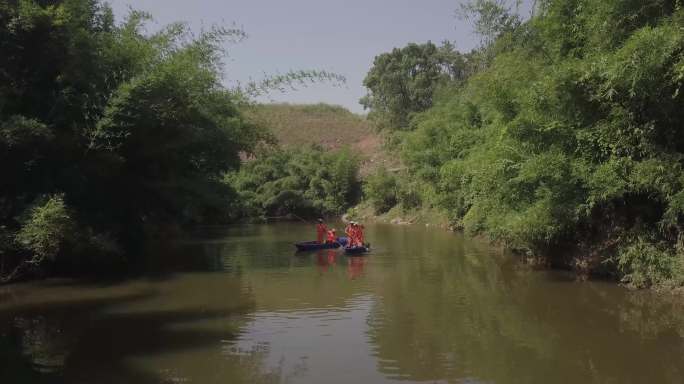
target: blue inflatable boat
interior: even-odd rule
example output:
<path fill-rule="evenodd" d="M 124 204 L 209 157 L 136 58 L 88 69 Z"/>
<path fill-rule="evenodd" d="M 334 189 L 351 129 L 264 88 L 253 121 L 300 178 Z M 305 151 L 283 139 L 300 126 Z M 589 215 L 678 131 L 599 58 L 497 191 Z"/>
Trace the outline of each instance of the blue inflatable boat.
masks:
<path fill-rule="evenodd" d="M 370 244 L 366 244 L 362 246 L 346 247 L 344 248 L 345 254 L 350 255 L 359 255 L 364 254 L 370 251 Z"/>
<path fill-rule="evenodd" d="M 295 247 L 296 247 L 298 251 L 311 251 L 329 249 L 335 249 L 346 245 L 348 241 L 346 237 L 339 237 L 336 242 L 328 243 L 319 243 L 316 241 L 305 242 L 295 243 Z"/>

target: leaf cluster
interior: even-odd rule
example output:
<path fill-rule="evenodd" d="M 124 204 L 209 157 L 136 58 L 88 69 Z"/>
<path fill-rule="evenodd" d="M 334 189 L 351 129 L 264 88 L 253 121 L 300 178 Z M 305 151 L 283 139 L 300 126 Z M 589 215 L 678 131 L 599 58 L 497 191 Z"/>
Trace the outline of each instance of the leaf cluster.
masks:
<path fill-rule="evenodd" d="M 682 98 L 684 51 L 683 13 L 674 1 L 639 1 L 551 0 L 540 3 L 537 16 L 515 28 L 509 35 L 525 30 L 526 39 L 497 52 L 490 65 L 448 92 L 442 92 L 429 109 L 411 120 L 415 129 L 404 137 L 401 153 L 410 170 L 409 177 L 424 181 L 422 201 L 450 212 L 454 224 L 474 233 L 482 233 L 522 251 L 547 254 L 579 246 L 584 254 L 574 255 L 576 265 L 589 263 L 594 270 L 608 270 L 637 287 L 681 280 L 683 224 L 682 195 L 684 188 L 684 141 L 680 131 L 684 120 Z M 585 261 L 589 249 L 600 249 L 602 257 Z M 504 32 L 491 45 L 512 40 Z"/>

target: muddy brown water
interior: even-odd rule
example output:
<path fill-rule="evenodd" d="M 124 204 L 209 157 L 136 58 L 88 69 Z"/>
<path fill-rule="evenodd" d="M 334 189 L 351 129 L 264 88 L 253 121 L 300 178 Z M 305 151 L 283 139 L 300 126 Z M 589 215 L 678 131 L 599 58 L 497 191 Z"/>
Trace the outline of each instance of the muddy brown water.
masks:
<path fill-rule="evenodd" d="M 578 282 L 562 272 L 531 271 L 509 254 L 462 235 L 418 227 L 370 226 L 366 233 L 374 248 L 368 256 L 350 258 L 335 250 L 295 255 L 292 242 L 312 237 L 314 229 L 300 223 L 206 229 L 190 240 L 173 241 L 150 257 L 149 267 L 156 273 L 117 282 L 97 283 L 69 280 L 50 280 L 0 287 L 0 383 L 394 383 L 684 383 L 684 318 L 679 299 L 645 292 L 631 292 L 609 282 Z"/>

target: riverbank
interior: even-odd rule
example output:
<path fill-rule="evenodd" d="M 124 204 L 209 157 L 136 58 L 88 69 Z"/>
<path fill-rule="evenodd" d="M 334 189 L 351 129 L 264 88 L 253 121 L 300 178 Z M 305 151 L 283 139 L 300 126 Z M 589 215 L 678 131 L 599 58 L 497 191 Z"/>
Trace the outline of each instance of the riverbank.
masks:
<path fill-rule="evenodd" d="M 387 212 L 382 214 L 376 214 L 374 209 L 369 202 L 363 202 L 358 205 L 350 209 L 343 217 L 347 217 L 351 220 L 366 222 L 383 223 L 399 225 L 423 225 L 427 227 L 435 227 L 447 230 L 456 230 L 449 223 L 447 215 L 434 209 L 428 208 L 412 209 L 408 210 L 398 205 L 394 207 Z"/>
<path fill-rule="evenodd" d="M 572 271 L 577 281 L 599 280 L 613 282 L 631 289 L 645 289 L 660 292 L 669 292 L 679 296 L 684 294 L 684 287 L 673 281 L 668 281 L 646 287 L 636 285 L 621 281 L 615 267 L 614 259 L 616 250 L 619 245 L 617 237 L 610 231 L 600 234 L 591 234 L 587 233 L 581 241 L 569 241 L 548 246 L 543 252 L 535 252 L 527 248 L 517 248 L 482 233 L 469 233 L 449 220 L 448 214 L 435 208 L 422 208 L 406 209 L 398 205 L 386 212 L 378 215 L 370 202 L 363 202 L 352 208 L 343 216 L 343 220 L 354 220 L 369 223 L 381 223 L 402 226 L 422 226 L 446 231 L 462 233 L 470 237 L 488 242 L 490 246 L 503 250 L 509 250 L 523 261 L 527 265 L 537 270 L 550 269 Z"/>

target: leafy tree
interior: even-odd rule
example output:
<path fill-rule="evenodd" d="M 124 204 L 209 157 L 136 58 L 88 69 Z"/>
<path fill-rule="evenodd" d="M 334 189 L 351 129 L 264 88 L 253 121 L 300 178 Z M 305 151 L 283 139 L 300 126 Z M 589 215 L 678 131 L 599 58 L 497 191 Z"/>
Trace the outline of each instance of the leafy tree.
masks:
<path fill-rule="evenodd" d="M 509 0 L 472 0 L 460 4 L 457 14 L 461 19 L 470 20 L 473 24 L 475 33 L 480 36 L 482 45 L 486 47 L 492 44 L 504 34 L 512 32 L 521 26 L 521 19 L 517 12 L 522 0 L 516 0 L 512 2 Z"/>
<path fill-rule="evenodd" d="M 246 121 L 241 110 L 251 102 L 249 90 L 261 92 L 325 80 L 343 83 L 344 77 L 324 71 L 293 71 L 233 90 L 222 86 L 223 42 L 245 38 L 242 30 L 215 27 L 194 36 L 185 24 L 173 23 L 152 34 L 144 32 L 151 15 L 133 11 L 120 23 L 116 23 L 109 5 L 96 0 L 0 1 L 0 168 L 0 278 L 18 266 L 38 260 L 72 263 L 96 258 L 87 255 L 119 253 L 123 247 L 131 257 L 149 229 L 206 222 L 223 222 L 231 217 L 238 196 L 222 178 L 240 167 L 240 154 L 248 153 L 267 136 L 264 130 Z M 66 251 L 66 220 L 80 238 Z M 342 184 L 346 169 L 337 167 Z"/>
<path fill-rule="evenodd" d="M 103 52 L 109 52 L 115 27 L 110 9 L 91 1 L 40 2 L 30 1 L 2 1 L 0 5 L 0 158 L 3 178 L 0 182 L 0 231 L 4 239 L 18 238 L 20 242 L 6 241 L 1 244 L 5 271 L 11 266 L 20 265 L 24 259 L 34 260 L 54 257 L 62 243 L 56 240 L 63 231 L 60 220 L 51 220 L 60 205 L 68 203 L 70 195 L 84 189 L 87 183 L 82 177 L 86 161 L 87 131 L 94 123 L 114 85 L 107 73 L 119 73 L 123 58 L 115 56 L 106 57 Z M 44 195 L 63 196 L 45 207 L 45 216 L 39 215 L 32 207 L 40 203 Z M 31 212 L 36 213 L 35 220 L 26 221 L 22 229 L 20 217 L 31 216 Z M 26 254 L 17 248 L 26 247 Z"/>
<path fill-rule="evenodd" d="M 408 129 L 411 117 L 415 114 L 429 109 L 433 103 L 433 97 L 439 88 L 446 83 L 453 81 L 463 81 L 471 74 L 471 63 L 470 56 L 455 51 L 453 45 L 447 42 L 439 46 L 427 41 L 424 45 L 412 43 L 403 48 L 396 48 L 389 52 L 377 56 L 363 83 L 368 88 L 368 94 L 362 98 L 360 102 L 366 109 L 370 109 L 370 117 L 376 120 L 381 128 L 396 129 Z"/>
<path fill-rule="evenodd" d="M 317 147 L 303 149 L 267 149 L 257 154 L 256 158 L 246 163 L 240 170 L 227 176 L 226 182 L 235 189 L 240 197 L 236 214 L 237 218 L 259 218 L 278 217 L 293 214 L 299 216 L 311 217 L 325 215 L 340 214 L 359 200 L 358 162 L 357 156 L 348 150 L 326 153 Z"/>
<path fill-rule="evenodd" d="M 365 197 L 372 205 L 377 214 L 381 214 L 387 212 L 399 202 L 398 198 L 399 190 L 398 182 L 395 176 L 387 171 L 385 168 L 380 168 L 377 172 L 367 177 L 364 186 L 364 193 Z"/>
<path fill-rule="evenodd" d="M 238 109 L 236 97 L 221 87 L 217 70 L 219 57 L 215 52 L 225 34 L 222 30 L 212 31 L 187 44 L 177 44 L 186 33 L 180 26 L 154 37 L 164 42 L 146 60 L 145 67 L 132 79 L 122 83 L 113 93 L 98 123 L 90 133 L 89 149 L 105 153 L 115 176 L 107 182 L 108 189 L 117 195 L 110 197 L 119 204 L 119 212 L 133 214 L 127 221 L 139 219 L 162 221 L 184 220 L 189 222 L 202 221 L 212 214 L 216 219 L 228 206 L 228 202 L 222 199 L 224 186 L 220 183 L 223 173 L 237 168 L 240 163 L 238 151 L 249 150 L 259 137 L 258 133 L 244 121 Z"/>
<path fill-rule="evenodd" d="M 40 265 L 45 259 L 54 259 L 73 230 L 73 222 L 71 216 L 66 207 L 62 196 L 52 196 L 47 199 L 44 204 L 36 206 L 30 210 L 29 217 L 17 235 L 17 239 L 20 244 L 34 253 L 34 258 L 29 262 Z"/>
<path fill-rule="evenodd" d="M 409 169 L 408 179 L 422 182 L 420 201 L 447 211 L 456 225 L 472 233 L 481 233 L 530 254 L 549 255 L 554 263 L 571 266 L 579 272 L 611 274 L 634 286 L 679 285 L 684 281 L 684 256 L 682 243 L 684 223 L 684 145 L 679 130 L 684 118 L 682 104 L 684 38 L 681 27 L 684 15 L 677 1 L 649 1 L 547 0 L 539 3 L 535 17 L 519 25 L 511 24 L 512 31 L 495 28 L 492 41 L 484 48 L 493 54 L 491 61 L 462 85 L 439 94 L 430 109 L 414 117 L 415 130 L 404 136 L 401 153 Z M 492 19 L 480 9 L 480 20 Z M 510 38 L 522 33 L 527 39 Z"/>

